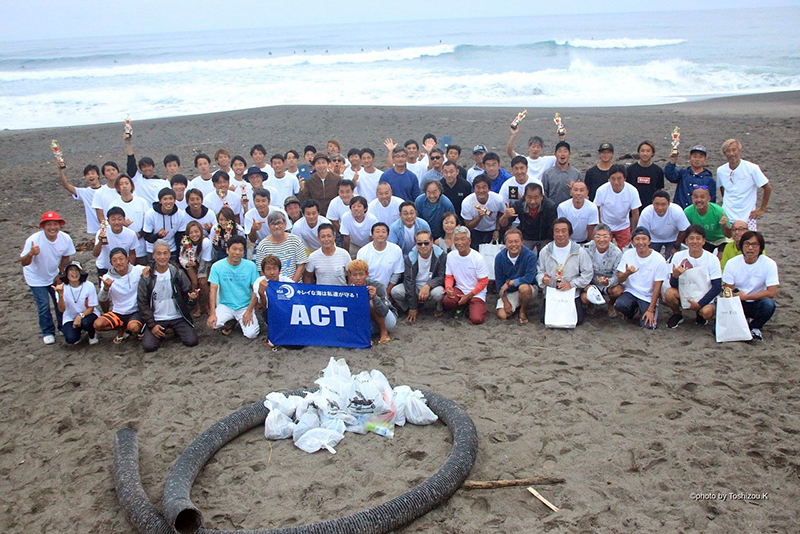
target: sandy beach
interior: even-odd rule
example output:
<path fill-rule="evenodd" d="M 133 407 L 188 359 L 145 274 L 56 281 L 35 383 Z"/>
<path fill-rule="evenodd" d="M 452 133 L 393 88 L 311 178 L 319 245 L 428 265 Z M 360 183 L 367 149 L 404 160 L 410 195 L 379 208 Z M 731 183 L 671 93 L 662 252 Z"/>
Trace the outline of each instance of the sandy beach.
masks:
<path fill-rule="evenodd" d="M 688 321 L 675 330 L 666 329 L 667 308 L 662 307 L 657 332 L 596 313 L 575 331 L 546 330 L 536 320 L 524 326 L 491 317 L 481 326 L 423 313 L 417 325 L 399 324 L 390 344 L 366 350 L 322 348 L 272 351 L 235 333 L 228 339 L 199 325 L 200 345 L 192 350 L 172 343 L 146 356 L 134 340 L 117 347 L 106 334 L 97 346 L 42 345 L 34 305 L 17 260 L 25 239 L 35 231 L 42 211 L 58 210 L 76 244 L 88 243 L 83 206 L 59 187 L 49 143 L 58 138 L 73 185 L 83 186 L 82 166 L 114 159 L 124 168 L 121 124 L 0 132 L 0 176 L 3 180 L 0 258 L 0 403 L 0 529 L 6 532 L 134 533 L 117 501 L 112 476 L 114 431 L 127 426 L 138 429 L 143 485 L 154 502 L 159 502 L 169 465 L 198 434 L 225 415 L 276 390 L 292 390 L 311 385 L 330 357 L 346 358 L 353 370 L 379 368 L 392 382 L 431 389 L 463 405 L 477 426 L 481 446 L 470 480 L 486 480 L 547 475 L 566 482 L 536 489 L 562 510 L 554 514 L 523 488 L 460 491 L 446 504 L 404 528 L 401 532 L 472 533 L 495 532 L 790 532 L 797 528 L 800 487 L 798 328 L 798 215 L 797 147 L 800 142 L 800 93 L 777 93 L 652 107 L 528 109 L 517 151 L 531 134 L 546 138 L 548 155 L 555 144 L 554 111 L 561 112 L 572 148 L 572 164 L 582 172 L 594 164 L 600 141 L 613 142 L 619 162 L 630 163 L 640 140 L 656 142 L 655 164 L 666 165 L 672 128 L 680 126 L 683 156 L 694 143 L 708 146 L 711 171 L 725 162 L 718 148 L 730 136 L 744 142 L 743 158 L 759 164 L 774 188 L 768 211 L 759 224 L 782 277 L 777 314 L 765 327 L 763 343 L 716 344 L 711 330 Z M 301 525 L 356 512 L 405 492 L 436 471 L 450 450 L 450 432 L 439 422 L 432 426 L 399 428 L 394 440 L 348 434 L 333 456 L 326 452 L 308 455 L 286 440 L 270 444 L 258 428 L 222 449 L 195 482 L 192 497 L 204 513 L 207 528 L 240 529 Z M 322 150 L 331 136 L 345 147 L 371 147 L 384 158 L 383 138 L 420 140 L 426 132 L 449 136 L 465 149 L 461 164 L 471 166 L 471 147 L 481 142 L 500 154 L 505 167 L 508 124 L 519 109 L 454 107 L 438 108 L 309 107 L 278 107 L 134 122 L 136 154 L 160 161 L 171 151 L 181 157 L 184 175 L 193 177 L 192 156 L 222 147 L 246 156 L 252 144 L 263 143 L 271 153 L 313 144 Z M 95 276 L 90 251 L 76 254 Z M 767 496 L 760 499 L 735 498 L 740 492 Z M 696 498 L 696 494 L 726 495 L 726 499 Z"/>

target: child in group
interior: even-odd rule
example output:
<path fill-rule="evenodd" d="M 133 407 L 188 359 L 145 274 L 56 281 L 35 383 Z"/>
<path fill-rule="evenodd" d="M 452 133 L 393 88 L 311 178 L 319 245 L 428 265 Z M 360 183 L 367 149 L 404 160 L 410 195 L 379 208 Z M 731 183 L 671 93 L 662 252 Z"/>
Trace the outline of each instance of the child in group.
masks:
<path fill-rule="evenodd" d="M 208 273 L 212 260 L 213 247 L 209 238 L 205 237 L 203 228 L 198 221 L 190 221 L 187 225 L 185 235 L 182 241 L 179 257 L 180 264 L 186 271 L 192 286 L 192 291 L 199 291 L 197 308 L 192 315 L 194 319 L 209 311 L 207 300 L 209 294 Z"/>
<path fill-rule="evenodd" d="M 98 304 L 97 290 L 93 284 L 87 281 L 88 274 L 77 261 L 73 261 L 65 268 L 65 274 L 60 277 L 60 283 L 53 288 L 56 292 L 58 309 L 62 314 L 62 322 L 60 329 L 64 335 L 66 343 L 70 345 L 77 344 L 81 339 L 82 331 L 87 331 L 89 344 L 93 345 L 98 343 L 94 325 L 97 316 L 94 311 Z"/>
<path fill-rule="evenodd" d="M 253 285 L 253 289 L 257 296 L 257 307 L 263 310 L 262 315 L 266 325 L 268 322 L 268 301 L 266 293 L 266 289 L 269 282 L 275 282 L 294 283 L 292 279 L 281 274 L 282 263 L 278 257 L 269 253 L 263 259 L 261 263 L 261 268 L 262 276 L 256 279 Z M 274 346 L 266 337 L 263 343 L 269 347 L 274 348 Z"/>
<path fill-rule="evenodd" d="M 235 222 L 235 216 L 233 210 L 226 206 L 221 208 L 217 217 L 217 223 L 212 231 L 212 243 L 214 251 L 213 259 L 212 263 L 227 257 L 227 242 L 230 237 L 234 235 L 245 235 L 244 229 Z"/>

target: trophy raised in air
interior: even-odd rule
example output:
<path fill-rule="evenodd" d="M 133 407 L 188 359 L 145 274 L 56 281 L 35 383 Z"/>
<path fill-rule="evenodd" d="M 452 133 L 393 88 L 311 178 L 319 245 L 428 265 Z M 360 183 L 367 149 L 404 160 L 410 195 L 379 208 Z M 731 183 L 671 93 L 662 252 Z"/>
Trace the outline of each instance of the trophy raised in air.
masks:
<path fill-rule="evenodd" d="M 680 143 L 680 129 L 676 126 L 673 131 L 671 135 L 672 139 L 672 145 L 671 156 L 677 156 L 679 152 L 678 147 Z"/>
<path fill-rule="evenodd" d="M 559 113 L 557 112 L 556 111 L 554 118 L 554 123 L 556 124 L 558 137 L 563 137 L 566 135 L 566 131 Z"/>
<path fill-rule="evenodd" d="M 519 127 L 519 123 L 525 118 L 527 114 L 527 110 L 522 110 L 524 111 L 519 112 L 516 117 L 512 120 L 511 125 L 511 129 L 515 130 Z"/>
<path fill-rule="evenodd" d="M 130 118 L 128 115 L 125 120 L 124 129 L 124 137 L 127 138 L 131 138 L 132 136 L 132 128 Z"/>
<path fill-rule="evenodd" d="M 55 158 L 60 167 L 64 166 L 63 154 L 56 140 L 55 139 L 51 141 L 51 146 Z"/>

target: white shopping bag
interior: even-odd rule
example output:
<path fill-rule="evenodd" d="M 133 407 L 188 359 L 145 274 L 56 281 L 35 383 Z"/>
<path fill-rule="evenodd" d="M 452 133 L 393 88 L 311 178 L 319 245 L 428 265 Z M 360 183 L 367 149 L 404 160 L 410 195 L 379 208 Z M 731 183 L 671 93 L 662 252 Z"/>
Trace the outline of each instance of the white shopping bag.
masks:
<path fill-rule="evenodd" d="M 489 275 L 489 279 L 493 281 L 495 280 L 495 258 L 505 247 L 505 245 L 499 244 L 494 240 L 492 243 L 479 245 L 479 252 L 483 257 L 485 261 Z"/>
<path fill-rule="evenodd" d="M 716 316 L 716 342 L 747 341 L 752 340 L 752 336 L 747 319 L 746 319 L 741 301 L 738 296 L 727 298 L 721 296 L 717 299 Z"/>
<path fill-rule="evenodd" d="M 545 295 L 546 302 L 544 323 L 546 327 L 571 329 L 576 327 L 577 323 L 577 313 L 575 299 L 575 288 L 573 287 L 568 290 L 564 291 L 548 286 Z"/>
<path fill-rule="evenodd" d="M 700 267 L 695 267 L 685 271 L 678 277 L 680 299 L 682 309 L 690 309 L 689 300 L 699 302 L 711 288 L 710 278 L 707 269 Z"/>

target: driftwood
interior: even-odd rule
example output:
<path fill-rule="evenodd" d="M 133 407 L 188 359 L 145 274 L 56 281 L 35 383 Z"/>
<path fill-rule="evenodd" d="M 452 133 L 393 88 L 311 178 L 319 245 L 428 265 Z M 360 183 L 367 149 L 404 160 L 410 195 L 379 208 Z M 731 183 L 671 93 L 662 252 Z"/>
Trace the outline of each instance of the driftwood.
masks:
<path fill-rule="evenodd" d="M 528 487 L 527 490 L 554 512 L 559 512 L 559 508 L 552 504 L 537 491 L 533 487 Z"/>
<path fill-rule="evenodd" d="M 543 485 L 559 484 L 565 482 L 565 479 L 540 476 L 522 479 L 499 480 L 487 481 L 465 481 L 462 486 L 463 489 L 471 490 L 474 489 L 493 489 L 518 486 Z"/>

